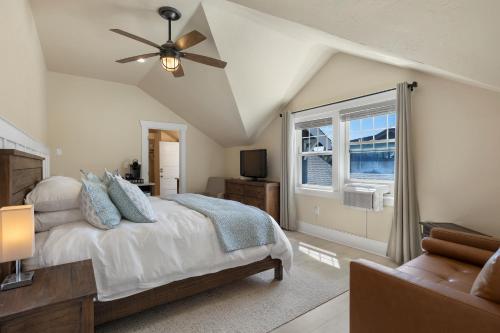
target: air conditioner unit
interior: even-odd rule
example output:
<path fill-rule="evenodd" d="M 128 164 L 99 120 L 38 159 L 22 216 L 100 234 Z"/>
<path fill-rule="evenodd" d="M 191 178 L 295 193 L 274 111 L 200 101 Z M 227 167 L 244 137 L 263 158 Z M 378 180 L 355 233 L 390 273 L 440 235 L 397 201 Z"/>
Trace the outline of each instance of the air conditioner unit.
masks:
<path fill-rule="evenodd" d="M 383 210 L 383 195 L 390 192 L 388 185 L 379 184 L 349 183 L 344 186 L 343 193 L 343 204 L 347 206 L 375 211 L 379 211 Z"/>

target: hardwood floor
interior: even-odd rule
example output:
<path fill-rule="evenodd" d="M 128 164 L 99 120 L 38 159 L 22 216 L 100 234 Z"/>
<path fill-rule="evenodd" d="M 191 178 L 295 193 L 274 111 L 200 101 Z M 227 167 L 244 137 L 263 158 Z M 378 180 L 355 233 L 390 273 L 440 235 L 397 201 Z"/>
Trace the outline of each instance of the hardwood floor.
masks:
<path fill-rule="evenodd" d="M 300 333 L 304 332 L 313 333 L 342 333 L 349 332 L 349 293 L 348 291 L 306 313 L 276 329 L 272 333 Z M 338 260 L 347 261 L 360 258 L 371 260 L 390 267 L 397 267 L 397 265 L 389 259 L 385 257 L 379 256 L 346 246 L 296 232 L 287 232 L 287 236 L 302 242 L 306 242 L 309 244 L 327 251 L 334 252 L 337 256 Z"/>

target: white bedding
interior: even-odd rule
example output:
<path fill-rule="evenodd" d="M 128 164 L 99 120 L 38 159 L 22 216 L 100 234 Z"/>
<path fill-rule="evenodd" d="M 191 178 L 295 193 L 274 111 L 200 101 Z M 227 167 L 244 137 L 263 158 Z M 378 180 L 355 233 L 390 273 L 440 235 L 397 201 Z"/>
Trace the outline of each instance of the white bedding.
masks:
<path fill-rule="evenodd" d="M 129 296 L 136 293 L 181 279 L 208 274 L 229 268 L 248 264 L 270 256 L 281 260 L 286 271 L 290 271 L 292 259 L 292 249 L 290 243 L 277 223 L 273 221 L 276 243 L 268 245 L 224 253 L 217 238 L 213 225 L 209 219 L 198 213 L 171 201 L 151 197 L 151 203 L 158 217 L 158 223 L 132 223 L 125 220 L 113 230 L 100 230 L 83 221 L 66 224 L 36 235 L 36 252 L 34 257 L 24 262 L 25 268 L 30 269 L 91 258 L 93 261 L 99 301 L 107 301 Z"/>

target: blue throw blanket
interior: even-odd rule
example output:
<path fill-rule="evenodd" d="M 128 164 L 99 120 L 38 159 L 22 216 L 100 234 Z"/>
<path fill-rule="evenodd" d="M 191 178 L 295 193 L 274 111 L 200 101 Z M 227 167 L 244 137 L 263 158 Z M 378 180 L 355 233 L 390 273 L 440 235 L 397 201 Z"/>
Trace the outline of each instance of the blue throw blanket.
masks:
<path fill-rule="evenodd" d="M 230 252 L 235 250 L 275 243 L 274 231 L 271 219 L 268 214 L 257 208 L 239 203 L 235 201 L 213 198 L 197 194 L 180 194 L 168 196 L 166 199 L 174 201 L 186 207 L 196 211 L 209 218 L 213 223 L 220 243 L 225 252 Z"/>

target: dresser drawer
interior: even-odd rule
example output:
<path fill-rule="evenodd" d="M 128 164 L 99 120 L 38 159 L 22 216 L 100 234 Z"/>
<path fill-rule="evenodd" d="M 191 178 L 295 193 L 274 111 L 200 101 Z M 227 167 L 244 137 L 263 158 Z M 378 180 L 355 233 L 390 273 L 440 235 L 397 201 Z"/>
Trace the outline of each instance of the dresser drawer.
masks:
<path fill-rule="evenodd" d="M 225 195 L 225 199 L 230 200 L 238 201 L 239 202 L 243 202 L 243 196 L 235 194 L 230 193 L 226 193 Z"/>
<path fill-rule="evenodd" d="M 265 205 L 264 200 L 255 198 L 247 197 L 245 197 L 243 201 L 244 205 L 245 204 L 259 208 L 262 210 L 265 210 Z"/>
<path fill-rule="evenodd" d="M 227 182 L 226 185 L 226 193 L 230 194 L 243 195 L 244 193 L 244 186 L 241 184 L 237 184 L 229 182 Z"/>
<path fill-rule="evenodd" d="M 248 197 L 263 199 L 265 196 L 265 187 L 263 186 L 257 186 L 249 185 L 245 185 L 244 188 L 244 194 L 247 198 Z"/>

